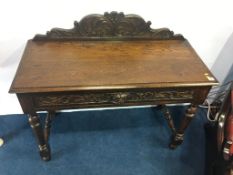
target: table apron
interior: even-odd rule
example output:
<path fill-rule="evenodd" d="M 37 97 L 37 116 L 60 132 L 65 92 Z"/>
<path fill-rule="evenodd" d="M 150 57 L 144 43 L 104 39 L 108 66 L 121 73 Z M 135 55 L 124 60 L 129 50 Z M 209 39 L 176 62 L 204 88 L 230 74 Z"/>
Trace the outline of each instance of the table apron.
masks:
<path fill-rule="evenodd" d="M 98 107 L 128 106 L 153 105 L 161 104 L 182 103 L 192 103 L 199 104 L 203 102 L 210 88 L 198 88 L 194 87 L 196 88 L 191 88 L 155 89 L 125 90 L 103 91 L 96 91 L 68 92 L 46 93 L 17 94 L 22 107 L 24 112 L 27 113 L 33 110 L 36 111 L 49 110 L 72 109 Z"/>

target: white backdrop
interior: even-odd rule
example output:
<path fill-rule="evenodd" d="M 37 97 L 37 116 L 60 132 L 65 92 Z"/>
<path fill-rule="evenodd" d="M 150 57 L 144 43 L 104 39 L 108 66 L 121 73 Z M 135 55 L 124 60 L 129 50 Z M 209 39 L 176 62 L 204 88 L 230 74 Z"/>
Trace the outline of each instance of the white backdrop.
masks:
<path fill-rule="evenodd" d="M 31 38 L 37 33 L 44 33 L 54 27 L 68 28 L 72 28 L 74 19 L 79 21 L 83 16 L 92 13 L 98 13 L 102 14 L 106 11 L 113 11 L 124 12 L 125 14 L 134 13 L 143 17 L 146 21 L 150 20 L 152 23 L 151 27 L 154 28 L 168 27 L 176 33 L 181 33 L 188 39 L 194 48 L 209 68 L 213 66 L 215 61 L 218 57 L 226 42 L 233 32 L 233 13 L 231 0 L 176 0 L 178 1 L 170 0 L 123 0 L 87 0 L 83 1 L 71 0 L 42 0 L 38 1 L 30 0 L 0 0 L 0 86 L 0 114 L 4 114 L 23 113 L 15 96 L 8 94 L 8 91 L 16 70 L 18 64 L 24 49 L 26 41 Z M 221 72 L 213 70 L 217 78 Z"/>

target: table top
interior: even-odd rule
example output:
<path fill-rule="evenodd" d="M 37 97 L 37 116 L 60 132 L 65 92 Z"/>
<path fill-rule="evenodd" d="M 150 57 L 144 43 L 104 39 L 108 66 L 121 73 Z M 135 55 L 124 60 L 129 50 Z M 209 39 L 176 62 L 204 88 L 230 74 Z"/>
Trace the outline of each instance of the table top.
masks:
<path fill-rule="evenodd" d="M 149 88 L 195 86 L 210 86 L 218 84 L 216 80 L 198 56 L 187 40 L 159 40 L 125 41 L 37 41 L 29 40 L 19 66 L 14 80 L 10 89 L 10 93 L 50 92 L 87 90 L 137 88 Z"/>

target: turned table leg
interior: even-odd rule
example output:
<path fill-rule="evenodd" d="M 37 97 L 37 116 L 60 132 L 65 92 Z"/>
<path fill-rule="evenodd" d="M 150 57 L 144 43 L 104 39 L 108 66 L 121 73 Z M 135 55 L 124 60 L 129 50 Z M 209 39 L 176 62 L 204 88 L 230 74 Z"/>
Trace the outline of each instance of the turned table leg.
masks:
<path fill-rule="evenodd" d="M 34 133 L 37 140 L 39 149 L 40 155 L 43 160 L 47 161 L 51 159 L 50 147 L 48 143 L 45 139 L 43 130 L 41 125 L 40 120 L 37 114 L 33 114 L 29 115 L 29 122 L 32 129 Z"/>
<path fill-rule="evenodd" d="M 158 107 L 162 112 L 164 116 L 167 121 L 168 125 L 174 135 L 176 133 L 176 129 L 171 115 L 169 111 L 169 110 L 166 105 L 159 105 Z"/>
<path fill-rule="evenodd" d="M 186 111 L 185 115 L 181 122 L 180 126 L 176 133 L 173 135 L 172 140 L 169 146 L 171 149 L 175 149 L 178 145 L 182 144 L 184 138 L 184 134 L 185 130 L 188 126 L 191 121 L 194 117 L 197 109 L 197 106 L 193 105 L 191 105 Z"/>
<path fill-rule="evenodd" d="M 47 114 L 46 118 L 45 119 L 44 133 L 45 141 L 48 145 L 49 138 L 50 132 L 50 131 L 52 120 L 52 119 L 55 115 L 55 112 L 53 111 L 49 111 Z"/>

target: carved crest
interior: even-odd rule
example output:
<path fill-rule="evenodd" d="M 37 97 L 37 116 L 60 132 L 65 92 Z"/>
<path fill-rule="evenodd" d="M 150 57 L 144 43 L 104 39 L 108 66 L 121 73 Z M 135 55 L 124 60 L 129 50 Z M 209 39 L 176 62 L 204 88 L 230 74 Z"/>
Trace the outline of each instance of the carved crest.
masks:
<path fill-rule="evenodd" d="M 74 22 L 74 26 L 72 29 L 68 29 L 54 28 L 45 35 L 41 35 L 39 34 L 34 37 L 34 40 L 104 40 L 135 39 L 147 39 L 158 40 L 177 39 L 181 40 L 185 38 L 181 35 L 174 35 L 174 33 L 167 28 L 155 29 L 150 29 L 151 21 L 146 22 L 142 17 L 133 14 L 125 15 L 121 11 L 120 13 L 114 12 L 109 13 L 105 12 L 104 15 L 94 14 L 85 16 L 80 22 Z"/>

